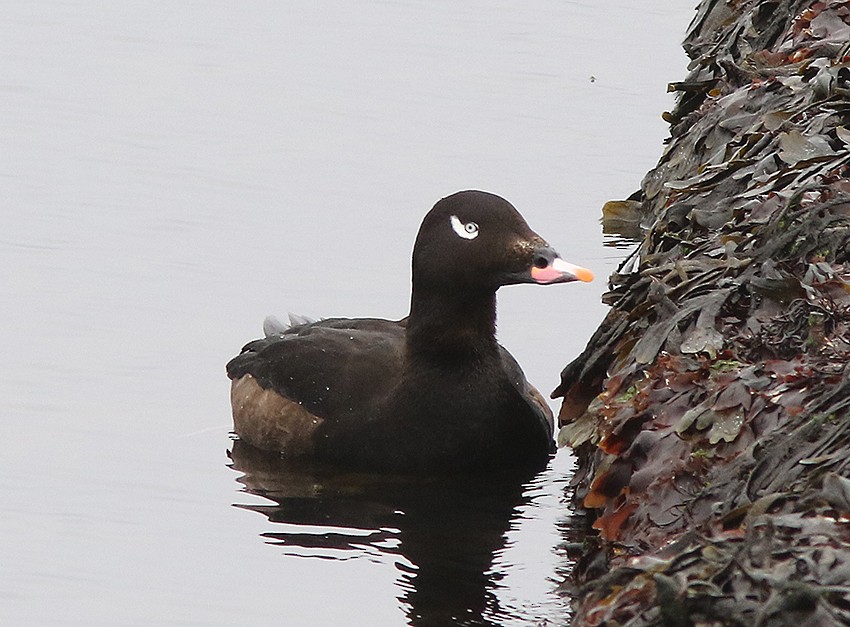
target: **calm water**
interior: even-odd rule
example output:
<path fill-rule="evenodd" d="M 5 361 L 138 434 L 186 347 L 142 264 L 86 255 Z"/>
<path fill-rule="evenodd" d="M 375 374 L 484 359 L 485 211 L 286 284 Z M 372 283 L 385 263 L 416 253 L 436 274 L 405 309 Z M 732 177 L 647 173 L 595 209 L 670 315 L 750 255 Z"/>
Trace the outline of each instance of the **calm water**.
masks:
<path fill-rule="evenodd" d="M 540 388 L 549 391 L 605 314 L 598 298 L 623 251 L 604 248 L 598 220 L 603 201 L 628 196 L 659 156 L 666 129 L 659 114 L 672 105 L 665 84 L 685 75 L 679 44 L 695 2 L 400 2 L 110 3 L 57 1 L 6 3 L 0 25 L 0 317 L 0 406 L 5 444 L 0 462 L 0 625 L 443 625 L 452 618 L 505 625 L 562 625 L 568 602 L 558 587 L 570 565 L 561 548 L 569 515 L 564 494 L 573 460 L 563 450 L 539 476 L 411 482 L 333 474 L 316 468 L 280 470 L 232 452 L 227 384 L 222 364 L 259 330 L 265 314 L 404 316 L 408 308 L 409 253 L 420 219 L 437 199 L 461 188 L 483 188 L 508 197 L 567 260 L 593 268 L 601 279 L 590 285 L 508 288 L 500 293 L 500 337 Z"/>

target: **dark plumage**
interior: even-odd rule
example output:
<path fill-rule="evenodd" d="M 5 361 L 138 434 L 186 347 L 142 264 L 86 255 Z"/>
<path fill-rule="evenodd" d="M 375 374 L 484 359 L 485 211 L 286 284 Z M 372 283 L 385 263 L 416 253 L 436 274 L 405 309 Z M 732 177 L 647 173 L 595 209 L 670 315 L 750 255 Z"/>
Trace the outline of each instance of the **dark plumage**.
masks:
<path fill-rule="evenodd" d="M 466 191 L 442 199 L 424 218 L 413 249 L 413 280 L 410 315 L 401 321 L 335 318 L 272 329 L 266 338 L 252 341 L 226 367 L 233 384 L 231 393 L 235 432 L 246 442 L 258 448 L 362 470 L 417 472 L 481 469 L 539 463 L 552 452 L 553 417 L 539 393 L 527 381 L 517 363 L 495 340 L 496 290 L 503 285 L 526 282 L 552 283 L 592 279 L 590 271 L 565 263 L 530 227 L 506 200 L 484 192 Z"/>

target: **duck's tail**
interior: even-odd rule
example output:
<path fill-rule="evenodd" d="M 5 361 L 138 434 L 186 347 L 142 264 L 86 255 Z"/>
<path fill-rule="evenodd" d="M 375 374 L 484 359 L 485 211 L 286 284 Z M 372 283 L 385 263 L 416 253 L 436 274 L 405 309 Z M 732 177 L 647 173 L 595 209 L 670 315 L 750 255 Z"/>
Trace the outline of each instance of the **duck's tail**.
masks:
<path fill-rule="evenodd" d="M 289 323 L 281 322 L 279 319 L 272 315 L 267 316 L 263 323 L 263 330 L 265 337 L 273 337 L 283 335 L 289 328 L 301 326 L 314 322 L 315 321 L 305 316 L 289 313 L 288 316 Z"/>

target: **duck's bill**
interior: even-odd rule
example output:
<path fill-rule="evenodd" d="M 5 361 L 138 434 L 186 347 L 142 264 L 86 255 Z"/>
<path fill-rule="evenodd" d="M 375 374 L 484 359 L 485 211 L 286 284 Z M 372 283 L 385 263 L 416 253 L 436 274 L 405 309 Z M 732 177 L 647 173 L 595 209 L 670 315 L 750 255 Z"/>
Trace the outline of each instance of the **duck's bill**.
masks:
<path fill-rule="evenodd" d="M 567 262 L 560 258 L 556 257 L 543 267 L 533 266 L 530 271 L 532 281 L 542 284 L 547 284 L 577 281 L 589 282 L 593 280 L 594 276 L 590 270 Z"/>

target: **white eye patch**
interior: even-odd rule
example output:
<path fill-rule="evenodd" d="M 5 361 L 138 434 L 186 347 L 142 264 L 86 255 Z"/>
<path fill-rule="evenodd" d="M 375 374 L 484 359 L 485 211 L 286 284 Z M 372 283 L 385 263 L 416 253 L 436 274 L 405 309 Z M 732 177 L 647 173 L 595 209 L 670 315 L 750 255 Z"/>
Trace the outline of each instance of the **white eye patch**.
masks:
<path fill-rule="evenodd" d="M 450 221 L 453 230 L 458 236 L 464 239 L 471 240 L 477 237 L 479 233 L 479 226 L 474 222 L 462 223 L 458 216 L 452 215 Z"/>

